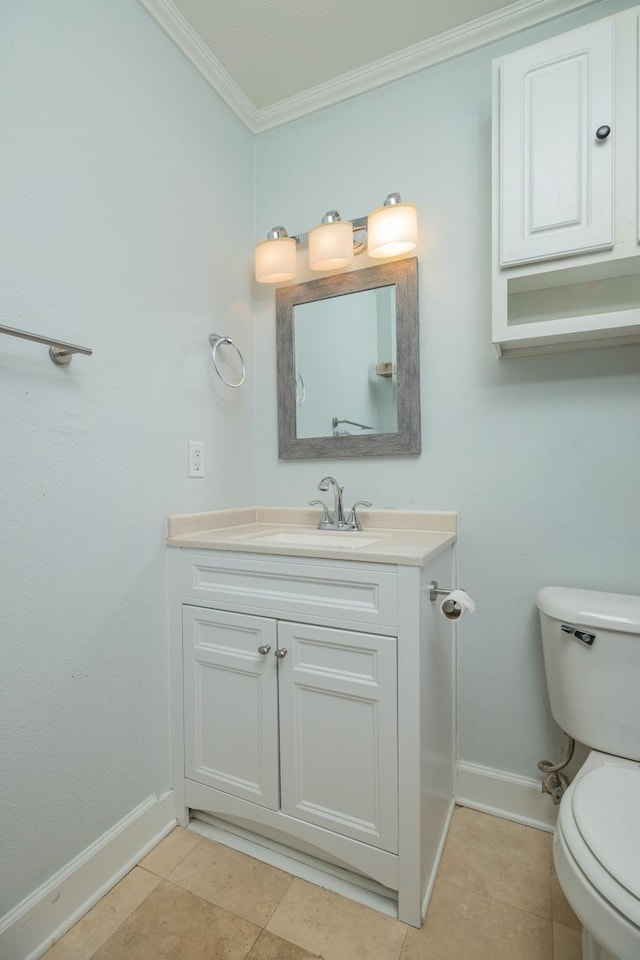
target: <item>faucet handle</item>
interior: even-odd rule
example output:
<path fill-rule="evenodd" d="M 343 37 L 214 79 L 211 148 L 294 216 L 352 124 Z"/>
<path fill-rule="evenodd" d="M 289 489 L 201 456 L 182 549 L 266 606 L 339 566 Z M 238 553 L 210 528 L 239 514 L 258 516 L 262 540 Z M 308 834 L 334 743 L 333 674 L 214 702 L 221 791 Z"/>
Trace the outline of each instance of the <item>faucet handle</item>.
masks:
<path fill-rule="evenodd" d="M 359 506 L 371 507 L 372 503 L 365 500 L 358 500 L 352 507 L 347 520 L 347 525 L 351 528 L 357 530 L 363 530 L 356 511 Z"/>
<path fill-rule="evenodd" d="M 310 506 L 315 506 L 317 505 L 322 507 L 322 511 L 319 523 L 318 524 L 318 529 L 323 529 L 331 524 L 328 507 L 323 501 L 319 500 L 313 500 L 308 502 Z"/>

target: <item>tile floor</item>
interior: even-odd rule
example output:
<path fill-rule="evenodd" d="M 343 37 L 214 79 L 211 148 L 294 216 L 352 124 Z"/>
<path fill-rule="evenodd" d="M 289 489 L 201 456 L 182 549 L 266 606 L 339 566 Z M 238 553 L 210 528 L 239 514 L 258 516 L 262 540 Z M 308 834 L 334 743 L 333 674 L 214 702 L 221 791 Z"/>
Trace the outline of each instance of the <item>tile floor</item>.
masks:
<path fill-rule="evenodd" d="M 360 904 L 288 874 L 192 832 L 176 828 L 45 954 L 45 960 L 319 960 L 571 960 L 580 960 L 580 927 L 553 874 L 550 834 L 464 808 L 456 809 L 425 926 L 420 931 Z"/>

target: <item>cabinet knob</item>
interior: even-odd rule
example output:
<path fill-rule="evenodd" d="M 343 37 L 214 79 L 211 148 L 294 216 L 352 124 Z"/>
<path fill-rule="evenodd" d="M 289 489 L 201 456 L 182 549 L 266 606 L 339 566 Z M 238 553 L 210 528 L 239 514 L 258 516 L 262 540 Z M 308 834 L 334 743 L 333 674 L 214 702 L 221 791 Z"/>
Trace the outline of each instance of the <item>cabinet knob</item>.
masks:
<path fill-rule="evenodd" d="M 271 648 L 270 644 L 263 644 L 265 645 L 260 645 L 258 648 L 258 652 L 262 655 L 266 655 L 270 653 Z"/>
<path fill-rule="evenodd" d="M 602 141 L 608 138 L 611 132 L 611 127 L 605 124 L 599 127 L 596 131 L 595 135 L 598 140 Z"/>
<path fill-rule="evenodd" d="M 274 654 L 277 659 L 283 659 L 287 654 L 287 648 L 282 647 L 284 648 L 279 648 L 274 651 Z"/>

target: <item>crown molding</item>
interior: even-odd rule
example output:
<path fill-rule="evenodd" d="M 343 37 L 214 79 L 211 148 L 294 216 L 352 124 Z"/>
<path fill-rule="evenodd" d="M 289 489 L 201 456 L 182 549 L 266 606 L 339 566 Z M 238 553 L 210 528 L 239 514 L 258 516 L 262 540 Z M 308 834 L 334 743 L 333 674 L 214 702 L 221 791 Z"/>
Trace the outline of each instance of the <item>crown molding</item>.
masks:
<path fill-rule="evenodd" d="M 258 110 L 245 94 L 226 69 L 176 7 L 171 0 L 138 0 L 139 4 L 149 13 L 168 37 L 191 62 L 209 84 L 213 88 L 251 132 L 255 132 L 258 114 Z"/>
<path fill-rule="evenodd" d="M 264 108 L 255 106 L 170 0 L 138 0 L 170 38 L 252 133 L 260 133 L 417 72 L 426 68 L 503 39 L 508 36 L 592 4 L 598 0 L 517 0 L 508 6 L 345 74 Z"/>
<path fill-rule="evenodd" d="M 593 3 L 598 0 L 519 0 L 511 5 L 381 59 L 258 111 L 254 132 L 261 132 L 319 110 L 460 55 L 490 44 L 515 33 Z"/>

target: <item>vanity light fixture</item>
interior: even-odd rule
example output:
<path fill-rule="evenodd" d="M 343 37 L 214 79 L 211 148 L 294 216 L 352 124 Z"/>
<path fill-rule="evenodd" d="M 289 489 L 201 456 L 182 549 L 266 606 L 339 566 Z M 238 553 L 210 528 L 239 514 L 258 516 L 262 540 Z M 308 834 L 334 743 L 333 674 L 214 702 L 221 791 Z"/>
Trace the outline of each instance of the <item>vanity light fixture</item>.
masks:
<path fill-rule="evenodd" d="M 257 244 L 255 250 L 255 269 L 256 281 L 264 283 L 276 283 L 294 279 L 296 275 L 297 246 L 306 242 L 308 246 L 310 269 L 320 271 L 333 271 L 349 265 L 355 254 L 366 248 L 372 258 L 385 258 L 407 253 L 417 246 L 417 212 L 415 204 L 403 202 L 397 192 L 388 195 L 383 205 L 367 216 L 344 222 L 337 210 L 329 211 L 323 218 L 321 224 L 311 229 L 308 234 L 289 236 L 284 226 L 275 227 L 267 234 L 267 239 Z"/>
<path fill-rule="evenodd" d="M 370 213 L 368 217 L 368 253 L 371 258 L 383 258 L 400 255 L 409 252 L 417 246 L 417 210 L 415 205 L 411 203 L 404 203 L 398 193 L 393 193 L 388 195 L 383 205 Z"/>
<path fill-rule="evenodd" d="M 270 283 L 283 282 L 294 278 L 296 274 L 296 238 L 288 236 L 286 229 L 282 226 L 278 226 L 269 231 L 267 239 L 257 244 L 255 250 L 255 273 L 257 282 Z"/>
<path fill-rule="evenodd" d="M 354 256 L 353 235 L 353 224 L 349 221 L 343 221 L 338 211 L 334 210 L 328 212 L 323 218 L 321 224 L 310 230 L 308 235 L 309 265 L 311 269 L 321 271 L 335 270 L 349 265 L 352 261 Z"/>

